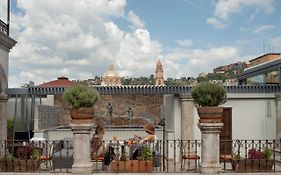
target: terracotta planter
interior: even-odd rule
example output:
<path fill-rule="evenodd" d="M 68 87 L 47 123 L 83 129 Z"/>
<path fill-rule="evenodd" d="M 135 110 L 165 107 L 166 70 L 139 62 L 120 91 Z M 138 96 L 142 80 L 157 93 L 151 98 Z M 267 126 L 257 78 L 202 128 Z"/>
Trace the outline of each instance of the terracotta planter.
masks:
<path fill-rule="evenodd" d="M 251 172 L 268 171 L 272 171 L 272 167 L 274 162 L 274 160 L 258 159 L 247 159 L 245 160 L 233 160 L 232 163 L 232 168 L 234 171 L 241 172 Z"/>
<path fill-rule="evenodd" d="M 223 107 L 197 107 L 198 114 L 200 118 L 199 121 L 201 123 L 221 123 L 222 119 L 223 109 Z"/>
<path fill-rule="evenodd" d="M 2 172 L 35 172 L 39 171 L 40 164 L 40 160 L 21 160 L 17 159 L 15 160 L 0 160 L 0 167 Z"/>
<path fill-rule="evenodd" d="M 70 110 L 72 121 L 72 123 L 91 123 L 93 119 L 94 115 L 94 108 L 92 107 L 81 107 L 77 109 L 72 109 Z"/>
<path fill-rule="evenodd" d="M 128 160 L 126 161 L 113 161 L 110 165 L 110 171 L 115 172 L 119 172 L 136 173 L 151 173 L 153 169 L 153 165 L 152 161 L 146 161 L 132 160 Z"/>

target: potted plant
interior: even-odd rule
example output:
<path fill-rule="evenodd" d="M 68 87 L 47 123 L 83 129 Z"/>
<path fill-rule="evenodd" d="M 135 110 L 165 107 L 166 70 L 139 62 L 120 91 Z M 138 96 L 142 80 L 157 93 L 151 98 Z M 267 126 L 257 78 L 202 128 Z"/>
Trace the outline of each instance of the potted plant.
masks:
<path fill-rule="evenodd" d="M 68 88 L 67 88 L 63 95 L 63 99 L 66 103 L 70 105 L 70 111 L 73 123 L 87 123 L 92 121 L 94 113 L 94 109 L 93 107 L 99 98 L 98 92 L 94 89 L 88 86 L 80 84 L 76 84 L 72 86 Z"/>
<path fill-rule="evenodd" d="M 40 149 L 32 146 L 19 146 L 17 149 L 16 153 L 16 157 L 10 154 L 8 154 L 4 157 L 0 159 L 0 165 L 1 171 L 10 172 L 36 172 L 39 170 L 40 164 Z"/>
<path fill-rule="evenodd" d="M 140 149 L 140 156 L 138 160 L 115 160 L 111 163 L 110 168 L 111 171 L 115 172 L 119 172 L 138 173 L 151 173 L 153 170 L 153 156 L 151 148 L 145 146 Z"/>
<path fill-rule="evenodd" d="M 222 118 L 223 107 L 218 106 L 225 103 L 227 98 L 226 95 L 226 91 L 223 86 L 219 85 L 220 84 L 206 83 L 202 83 L 193 88 L 191 94 L 194 100 L 197 107 L 198 114 L 200 118 L 199 121 L 201 123 L 220 123 Z"/>
<path fill-rule="evenodd" d="M 232 161 L 232 168 L 234 171 L 243 172 L 265 171 L 271 171 L 274 161 L 272 158 L 273 152 L 272 154 L 272 150 L 265 148 L 261 151 L 262 150 L 258 150 L 255 148 L 251 148 L 253 149 L 248 150 L 248 156 L 247 158 L 243 158 L 243 157 L 239 155 L 235 155 Z"/>

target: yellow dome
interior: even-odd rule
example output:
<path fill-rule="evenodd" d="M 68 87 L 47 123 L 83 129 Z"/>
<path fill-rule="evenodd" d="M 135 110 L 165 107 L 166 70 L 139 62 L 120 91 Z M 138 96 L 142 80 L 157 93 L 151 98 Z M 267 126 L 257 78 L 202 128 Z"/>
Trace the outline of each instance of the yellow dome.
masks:
<path fill-rule="evenodd" d="M 102 81 L 101 85 L 104 86 L 120 86 L 121 84 L 121 78 L 117 72 L 116 70 L 115 72 L 113 65 L 110 65 L 108 71 L 106 72 L 105 73 L 102 79 Z"/>

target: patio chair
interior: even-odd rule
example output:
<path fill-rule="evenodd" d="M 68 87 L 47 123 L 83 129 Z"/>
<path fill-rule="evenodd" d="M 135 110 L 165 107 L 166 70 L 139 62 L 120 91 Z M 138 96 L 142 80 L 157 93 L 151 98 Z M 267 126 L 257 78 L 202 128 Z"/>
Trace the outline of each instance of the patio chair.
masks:
<path fill-rule="evenodd" d="M 199 157 L 193 150 L 191 151 L 192 146 L 190 145 L 194 143 L 192 143 L 188 142 L 186 146 L 186 148 L 182 141 L 181 140 L 180 145 L 181 161 L 181 170 L 185 170 L 186 161 L 188 161 L 188 165 L 189 165 L 187 170 L 196 170 L 197 168 L 198 160 L 200 159 L 200 155 Z M 195 167 L 191 169 L 190 167 L 190 163 L 191 161 L 195 161 L 194 164 Z"/>

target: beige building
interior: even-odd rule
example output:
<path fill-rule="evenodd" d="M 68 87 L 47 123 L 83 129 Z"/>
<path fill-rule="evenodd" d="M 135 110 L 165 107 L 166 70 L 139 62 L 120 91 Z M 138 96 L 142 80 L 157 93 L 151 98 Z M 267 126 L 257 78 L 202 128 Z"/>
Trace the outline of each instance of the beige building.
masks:
<path fill-rule="evenodd" d="M 110 65 L 108 71 L 106 72 L 105 73 L 102 79 L 102 81 L 101 85 L 104 86 L 121 86 L 121 78 L 118 73 L 118 72 L 114 70 L 114 66 L 112 65 Z"/>

